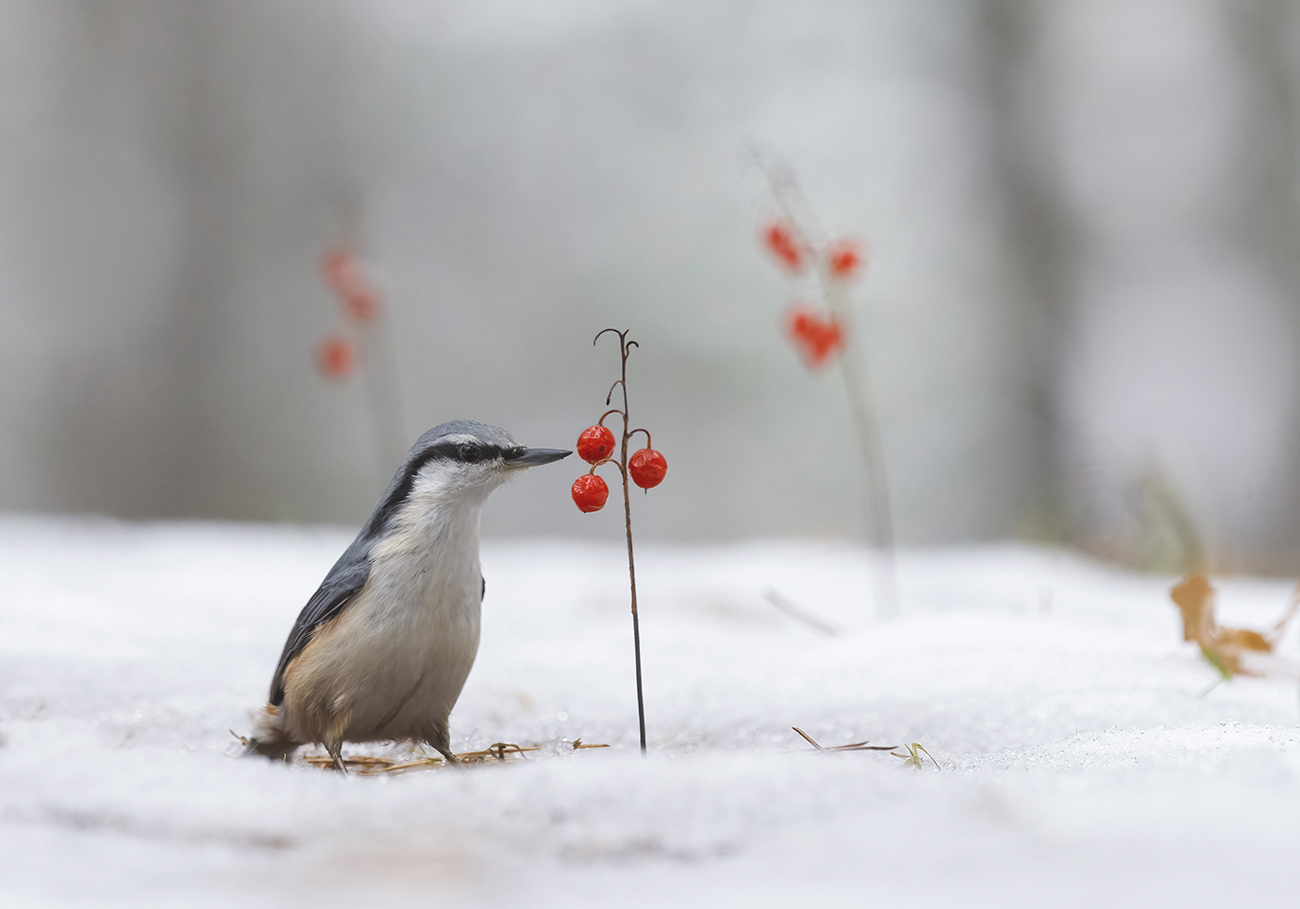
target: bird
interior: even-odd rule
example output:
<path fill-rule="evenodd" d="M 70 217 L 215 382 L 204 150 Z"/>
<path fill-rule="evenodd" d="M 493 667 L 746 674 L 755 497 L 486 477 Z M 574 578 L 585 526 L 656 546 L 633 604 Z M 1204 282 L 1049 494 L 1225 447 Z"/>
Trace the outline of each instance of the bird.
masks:
<path fill-rule="evenodd" d="M 523 470 L 567 458 L 571 451 L 522 447 L 501 427 L 460 419 L 433 427 L 415 442 L 365 524 L 298 615 L 275 668 L 267 704 L 256 713 L 246 752 L 286 761 L 303 744 L 323 745 L 337 770 L 346 773 L 341 751 L 344 742 L 407 741 L 429 744 L 450 763 L 458 763 L 450 747 L 449 718 L 475 660 L 479 644 L 481 603 L 487 590 L 480 566 L 479 533 L 481 509 L 491 493 Z"/>

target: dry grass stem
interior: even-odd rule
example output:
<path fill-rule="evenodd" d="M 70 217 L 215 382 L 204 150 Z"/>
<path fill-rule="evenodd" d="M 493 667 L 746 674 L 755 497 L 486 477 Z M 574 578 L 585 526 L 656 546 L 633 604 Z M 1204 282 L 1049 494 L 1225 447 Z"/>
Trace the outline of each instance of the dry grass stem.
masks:
<path fill-rule="evenodd" d="M 836 746 L 822 746 L 806 733 L 797 727 L 790 727 L 817 750 L 815 751 L 824 752 L 871 751 L 892 751 L 899 746 L 870 746 L 867 741 Z"/>
<path fill-rule="evenodd" d="M 765 599 L 782 613 L 807 625 L 819 633 L 831 637 L 839 636 L 844 631 L 838 626 L 820 618 L 808 611 L 796 605 L 773 588 L 769 588 L 764 595 Z"/>
<path fill-rule="evenodd" d="M 447 762 L 440 756 L 403 760 L 384 757 L 359 755 L 343 758 L 344 767 L 349 771 L 362 775 L 387 774 L 446 766 Z M 462 764 L 507 763 L 523 760 L 527 753 L 541 750 L 543 745 L 521 746 L 516 744 L 499 742 L 479 751 L 456 753 L 457 760 Z M 335 769 L 330 755 L 312 754 L 303 758 L 308 764 L 325 769 Z M 584 743 L 579 739 L 572 744 L 572 750 L 580 750 L 611 747 L 606 744 L 594 743 Z"/>

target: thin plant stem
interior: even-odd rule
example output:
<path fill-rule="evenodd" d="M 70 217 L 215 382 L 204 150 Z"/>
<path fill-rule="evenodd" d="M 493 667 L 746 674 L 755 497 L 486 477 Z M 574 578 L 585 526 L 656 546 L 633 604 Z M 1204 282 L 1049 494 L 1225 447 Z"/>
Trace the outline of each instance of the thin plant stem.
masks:
<path fill-rule="evenodd" d="M 870 526 L 869 538 L 874 550 L 872 573 L 876 614 L 879 619 L 892 619 L 899 613 L 895 544 L 888 479 L 879 423 L 862 346 L 854 330 L 850 300 L 841 283 L 830 277 L 824 262 L 814 268 L 822 295 L 847 336 L 846 348 L 840 359 L 840 370 L 845 386 L 852 420 L 857 434 L 864 475 L 865 508 Z M 749 152 L 767 178 L 774 200 L 784 216 L 796 225 L 807 243 L 819 248 L 826 246 L 828 236 L 805 199 L 789 166 L 779 159 L 759 149 Z"/>
<path fill-rule="evenodd" d="M 898 615 L 898 599 L 894 535 L 887 472 L 878 420 L 873 407 L 866 364 L 862 362 L 851 347 L 841 359 L 840 365 L 851 412 L 859 440 L 869 506 L 868 513 L 872 522 L 872 539 L 876 564 L 872 573 L 875 590 L 877 618 L 892 619 Z M 850 329 L 849 337 L 852 346 L 853 335 Z"/>
<path fill-rule="evenodd" d="M 403 423 L 399 374 L 394 334 L 381 296 L 381 306 L 372 319 L 364 322 L 349 319 L 354 347 L 360 354 L 360 369 L 377 471 L 377 478 L 381 485 L 386 484 L 391 475 L 391 465 L 401 462 L 409 443 Z M 356 256 L 369 247 L 366 236 L 363 199 L 358 195 L 350 193 L 342 201 L 339 216 L 344 248 Z"/>
<path fill-rule="evenodd" d="M 839 319 L 848 338 L 846 349 L 840 359 L 840 372 L 844 381 L 851 417 L 857 433 L 863 470 L 874 565 L 872 571 L 877 618 L 884 620 L 895 618 L 898 613 L 898 602 L 895 543 L 887 473 L 879 424 L 871 391 L 868 369 L 853 325 L 847 296 L 828 279 L 823 269 L 817 269 L 824 296 Z"/>
<path fill-rule="evenodd" d="M 622 411 L 617 411 L 623 419 L 623 425 L 619 465 L 621 470 L 630 586 L 630 596 L 633 630 L 640 747 L 642 755 L 647 754 L 647 745 L 643 690 L 639 623 L 628 473 L 628 446 L 631 435 L 626 377 L 626 364 L 632 347 L 638 346 L 635 341 L 626 341 L 627 330 L 620 332 L 613 329 L 606 329 L 599 333 L 593 341 L 593 346 L 606 331 L 611 331 L 618 335 L 620 343 L 621 365 L 621 378 L 614 387 L 621 385 L 624 401 Z M 606 404 L 610 403 L 614 388 L 612 386 Z"/>
<path fill-rule="evenodd" d="M 405 434 L 402 423 L 399 381 L 392 333 L 382 312 L 371 326 L 357 327 L 358 347 L 362 352 L 362 380 L 365 387 L 368 413 L 380 481 L 387 482 L 389 465 L 401 462 L 405 447 Z"/>

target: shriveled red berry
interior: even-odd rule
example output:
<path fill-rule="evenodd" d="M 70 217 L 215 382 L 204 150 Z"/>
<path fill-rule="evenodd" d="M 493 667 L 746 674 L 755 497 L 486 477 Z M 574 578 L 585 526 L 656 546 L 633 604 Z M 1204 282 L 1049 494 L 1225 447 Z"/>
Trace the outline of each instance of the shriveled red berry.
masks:
<path fill-rule="evenodd" d="M 607 428 L 602 425 L 593 425 L 584 430 L 578 438 L 576 445 L 577 452 L 581 458 L 589 463 L 594 463 L 612 456 L 615 445 L 615 439 L 613 433 Z"/>
<path fill-rule="evenodd" d="M 342 301 L 346 314 L 355 321 L 364 322 L 372 320 L 379 313 L 380 295 L 359 256 L 352 250 L 346 247 L 338 247 L 327 252 L 322 258 L 321 269 L 325 282 Z"/>
<path fill-rule="evenodd" d="M 804 250 L 798 239 L 796 228 L 789 219 L 776 219 L 765 226 L 762 236 L 763 242 L 774 256 L 791 272 L 798 273 L 804 268 Z"/>
<path fill-rule="evenodd" d="M 629 458 L 628 467 L 631 478 L 636 485 L 644 489 L 652 488 L 661 483 L 667 472 L 667 463 L 665 458 L 659 451 L 647 448 L 637 451 Z"/>
<path fill-rule="evenodd" d="M 827 264 L 831 273 L 837 278 L 848 279 L 854 277 L 865 262 L 865 253 L 860 241 L 848 238 L 838 240 L 831 244 L 827 251 Z"/>
<path fill-rule="evenodd" d="M 321 261 L 321 272 L 326 283 L 337 293 L 344 296 L 354 284 L 360 269 L 356 256 L 350 249 L 339 247 L 326 251 Z"/>
<path fill-rule="evenodd" d="M 586 474 L 576 479 L 571 488 L 572 498 L 579 509 L 585 513 L 595 512 L 603 508 L 607 500 L 609 493 L 608 486 L 602 478 L 593 474 Z"/>
<path fill-rule="evenodd" d="M 347 338 L 337 335 L 331 335 L 320 343 L 317 350 L 317 365 L 320 372 L 327 378 L 336 379 L 346 378 L 354 371 L 356 358 L 354 348 Z"/>
<path fill-rule="evenodd" d="M 358 322 L 366 322 L 375 318 L 379 310 L 379 295 L 373 288 L 367 285 L 358 285 L 349 292 L 343 299 L 345 311 L 350 318 Z"/>
<path fill-rule="evenodd" d="M 796 304 L 786 315 L 786 333 L 799 352 L 808 368 L 817 369 L 826 366 L 844 349 L 844 331 L 836 317 L 825 318 L 808 303 Z"/>

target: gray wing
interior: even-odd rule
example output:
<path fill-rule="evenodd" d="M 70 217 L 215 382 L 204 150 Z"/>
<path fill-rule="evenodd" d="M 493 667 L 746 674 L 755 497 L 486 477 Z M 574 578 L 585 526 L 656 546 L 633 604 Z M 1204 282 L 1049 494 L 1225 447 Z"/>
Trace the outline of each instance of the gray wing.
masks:
<path fill-rule="evenodd" d="M 362 558 L 344 568 L 332 570 L 300 613 L 290 633 L 279 661 L 271 684 L 270 703 L 279 706 L 284 699 L 284 674 L 290 662 L 300 653 L 310 640 L 317 628 L 337 616 L 361 590 L 367 581 L 370 573 L 369 559 Z"/>

